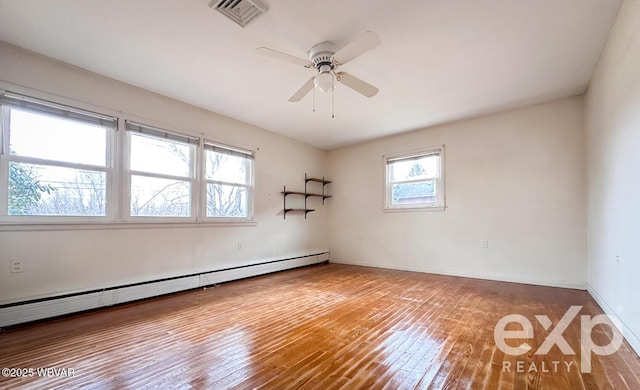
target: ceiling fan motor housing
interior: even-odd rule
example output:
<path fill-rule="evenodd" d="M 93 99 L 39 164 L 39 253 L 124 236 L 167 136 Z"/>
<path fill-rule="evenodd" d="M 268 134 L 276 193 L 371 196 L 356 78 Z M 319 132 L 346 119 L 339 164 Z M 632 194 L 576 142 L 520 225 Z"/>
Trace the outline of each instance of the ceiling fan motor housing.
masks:
<path fill-rule="evenodd" d="M 333 44 L 329 42 L 325 42 L 314 45 L 309 51 L 309 57 L 311 61 L 319 72 L 324 72 L 333 70 L 335 68 L 335 64 L 333 63 L 332 58 L 336 51 L 337 51 L 337 47 Z"/>

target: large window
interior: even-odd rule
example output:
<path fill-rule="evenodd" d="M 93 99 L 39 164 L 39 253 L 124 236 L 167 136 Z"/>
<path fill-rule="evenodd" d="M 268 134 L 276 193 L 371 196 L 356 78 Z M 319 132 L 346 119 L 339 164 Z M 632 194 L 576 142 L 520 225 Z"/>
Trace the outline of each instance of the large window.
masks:
<path fill-rule="evenodd" d="M 251 221 L 253 214 L 253 183 L 254 155 L 252 151 L 205 140 L 201 138 L 148 125 L 12 93 L 0 91 L 0 223 L 18 223 L 151 222 L 182 222 Z"/>
<path fill-rule="evenodd" d="M 116 118 L 106 116 L 13 94 L 5 93 L 1 95 L 2 111 L 2 172 L 0 184 L 1 198 L 0 215 L 30 217 L 73 217 L 77 219 L 106 219 L 111 210 L 107 200 L 107 194 L 111 184 L 112 170 L 110 149 L 114 131 L 117 126 Z"/>
<path fill-rule="evenodd" d="M 390 210 L 435 209 L 443 209 L 445 206 L 443 168 L 443 146 L 417 152 L 397 154 L 385 156 L 386 185 L 385 190 L 385 209 Z"/>

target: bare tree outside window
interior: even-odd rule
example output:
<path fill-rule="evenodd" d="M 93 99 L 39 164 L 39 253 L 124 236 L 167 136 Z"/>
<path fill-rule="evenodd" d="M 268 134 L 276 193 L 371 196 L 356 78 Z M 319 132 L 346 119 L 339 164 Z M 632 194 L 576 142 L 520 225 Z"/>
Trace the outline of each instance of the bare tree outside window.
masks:
<path fill-rule="evenodd" d="M 191 217 L 191 178 L 193 177 L 191 160 L 195 146 L 186 143 L 151 135 L 134 132 L 130 132 L 129 136 L 130 144 L 130 168 L 132 172 L 130 176 L 130 215 L 137 217 Z"/>
<path fill-rule="evenodd" d="M 248 214 L 248 193 L 246 187 L 248 183 L 250 161 L 243 157 L 207 150 L 206 158 L 207 193 L 206 208 L 208 217 L 246 217 Z"/>
<path fill-rule="evenodd" d="M 426 174 L 426 170 L 423 165 L 419 162 L 415 162 L 411 167 L 409 173 L 408 172 L 408 177 L 418 177 L 423 175 Z"/>
<path fill-rule="evenodd" d="M 9 214 L 14 215 L 60 215 L 83 216 L 98 216 L 105 215 L 106 205 L 106 178 L 103 172 L 88 171 L 66 168 L 42 166 L 26 164 L 10 163 L 10 170 L 14 172 L 22 172 L 23 180 L 10 182 L 10 194 L 22 194 L 20 198 L 13 196 L 10 201 Z M 24 193 L 28 193 L 28 205 L 25 201 Z M 23 176 L 28 172 L 28 179 Z M 21 204 L 16 203 L 21 198 Z"/>

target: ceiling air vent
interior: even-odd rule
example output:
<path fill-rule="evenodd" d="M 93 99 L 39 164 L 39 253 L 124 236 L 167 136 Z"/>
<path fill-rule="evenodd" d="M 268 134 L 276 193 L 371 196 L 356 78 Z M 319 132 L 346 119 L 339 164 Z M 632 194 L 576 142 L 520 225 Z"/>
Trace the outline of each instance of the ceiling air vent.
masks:
<path fill-rule="evenodd" d="M 259 0 L 213 0 L 209 3 L 209 7 L 215 9 L 242 27 L 243 27 L 257 16 L 267 11 L 267 7 Z"/>

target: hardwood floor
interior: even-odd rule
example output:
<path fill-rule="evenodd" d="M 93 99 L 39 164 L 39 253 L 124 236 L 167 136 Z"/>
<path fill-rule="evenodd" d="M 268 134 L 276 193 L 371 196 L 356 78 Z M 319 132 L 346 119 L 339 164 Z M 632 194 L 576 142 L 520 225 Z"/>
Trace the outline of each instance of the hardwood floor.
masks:
<path fill-rule="evenodd" d="M 496 389 L 640 389 L 640 359 L 625 342 L 617 352 L 609 356 L 593 355 L 591 373 L 580 373 L 580 324 L 579 315 L 562 335 L 578 355 L 566 355 L 555 345 L 546 356 L 533 354 L 571 305 L 581 305 L 580 315 L 596 315 L 602 312 L 585 291 L 525 285 L 398 271 L 329 264 L 294 270 L 173 295 L 11 329 L 0 334 L 0 367 L 73 369 L 73 377 L 40 377 L 0 378 L 0 388 L 178 389 L 265 388 L 287 388 Z M 511 356 L 501 352 L 494 341 L 494 328 L 499 319 L 508 314 L 521 314 L 530 320 L 534 330 L 533 340 L 508 340 L 512 347 L 527 341 L 534 349 L 525 355 Z M 597 326 L 592 335 L 599 345 L 607 344 L 610 333 Z M 536 313 L 547 315 L 554 324 L 546 331 L 535 317 Z M 516 372 L 521 361 L 523 372 Z"/>

